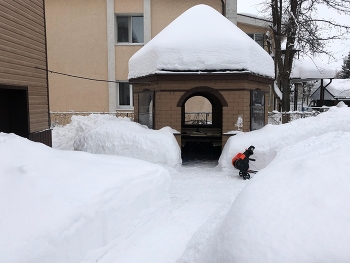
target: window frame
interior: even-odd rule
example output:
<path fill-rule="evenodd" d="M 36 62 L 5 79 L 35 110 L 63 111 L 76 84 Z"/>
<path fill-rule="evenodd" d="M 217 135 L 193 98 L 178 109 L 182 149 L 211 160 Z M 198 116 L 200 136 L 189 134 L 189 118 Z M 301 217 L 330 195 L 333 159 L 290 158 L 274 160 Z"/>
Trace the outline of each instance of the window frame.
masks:
<path fill-rule="evenodd" d="M 117 109 L 130 110 L 134 110 L 134 106 L 133 89 L 133 85 L 126 81 L 118 81 L 117 86 L 117 99 L 116 97 L 117 103 Z M 130 100 L 130 104 L 128 105 L 120 105 L 120 95 L 119 97 L 120 85 L 121 83 L 126 84 L 128 84 L 130 89 L 129 88 Z"/>
<path fill-rule="evenodd" d="M 145 125 L 150 129 L 154 129 L 155 125 L 155 92 L 150 90 L 143 90 L 137 94 L 138 96 L 138 117 L 137 115 L 138 123 Z M 148 108 L 148 113 L 145 113 L 144 116 L 148 116 L 148 120 L 151 122 L 145 123 L 142 120 L 145 118 L 141 118 L 141 114 L 143 114 L 143 108 L 147 108 L 147 106 L 142 106 L 141 104 L 141 100 L 140 96 L 143 95 L 147 95 L 147 94 L 151 96 L 151 102 Z"/>
<path fill-rule="evenodd" d="M 266 46 L 265 41 L 266 43 L 266 33 L 245 33 L 250 37 L 260 46 L 261 46 L 264 50 Z M 258 43 L 256 39 L 256 35 L 262 35 L 263 46 L 262 46 Z M 251 37 L 252 36 L 254 37 Z"/>
<path fill-rule="evenodd" d="M 264 91 L 258 88 L 250 91 L 250 131 L 252 131 L 260 129 L 266 125 L 265 116 L 265 98 L 266 100 L 265 95 L 266 95 Z M 260 104 L 257 101 L 256 97 L 257 97 L 262 100 L 259 100 Z M 257 122 L 253 121 L 256 120 Z"/>
<path fill-rule="evenodd" d="M 145 37 L 143 37 L 143 42 L 141 43 L 133 43 L 132 40 L 132 27 L 133 29 L 132 22 L 132 17 L 142 17 L 143 19 L 143 33 L 145 32 L 144 19 L 144 14 L 142 13 L 115 13 L 115 45 L 136 45 L 134 46 L 144 45 L 145 41 Z M 129 34 L 128 39 L 129 37 L 128 42 L 118 42 L 118 17 L 128 17 L 128 32 Z"/>

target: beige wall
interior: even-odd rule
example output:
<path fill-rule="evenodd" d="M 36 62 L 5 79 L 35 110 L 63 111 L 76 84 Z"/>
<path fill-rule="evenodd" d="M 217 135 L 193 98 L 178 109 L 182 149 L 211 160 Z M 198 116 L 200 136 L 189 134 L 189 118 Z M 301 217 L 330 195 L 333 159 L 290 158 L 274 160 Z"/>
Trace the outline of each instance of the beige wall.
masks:
<path fill-rule="evenodd" d="M 143 0 L 133 0 L 129 1 L 121 0 L 115 0 L 115 13 L 143 13 Z"/>
<path fill-rule="evenodd" d="M 107 46 L 106 41 L 107 37 L 106 22 L 106 1 L 102 0 L 45 0 L 48 51 L 48 66 L 50 70 L 74 75 L 107 80 Z M 108 92 L 107 83 L 79 79 L 49 73 L 50 107 L 52 111 L 108 111 Z"/>
<path fill-rule="evenodd" d="M 115 67 L 116 73 L 116 80 L 123 81 L 127 81 L 128 77 L 128 62 L 132 55 L 136 53 L 144 45 L 140 44 L 116 44 L 115 49 L 115 59 L 116 63 Z M 143 4 L 143 0 L 123 1 L 125 0 L 115 0 L 115 10 L 114 10 L 116 14 L 143 14 L 144 10 Z"/>
<path fill-rule="evenodd" d="M 136 53 L 137 51 L 143 47 L 143 45 L 116 45 L 115 48 L 116 68 L 116 79 L 119 80 L 123 80 L 127 81 L 128 77 L 128 62 L 132 55 Z"/>
<path fill-rule="evenodd" d="M 177 1 L 163 0 L 151 0 L 151 35 L 153 37 L 166 27 L 170 23 L 189 8 L 198 4 L 201 3 L 209 5 L 221 12 L 221 1 L 217 0 L 206 0 L 201 2 L 197 0 L 183 0 Z M 144 45 L 139 45 L 117 44 L 115 47 L 116 71 L 116 80 L 127 80 L 128 72 L 128 62 L 131 56 L 137 52 Z M 115 0 L 115 13 L 128 14 L 134 14 L 143 13 L 143 0 L 127 1 Z"/>
<path fill-rule="evenodd" d="M 269 30 L 267 28 L 255 26 L 250 25 L 241 23 L 237 23 L 237 26 L 243 31 L 247 33 L 265 33 Z"/>
<path fill-rule="evenodd" d="M 107 80 L 108 76 L 108 65 L 107 56 L 108 52 L 107 33 L 107 11 L 106 0 L 45 0 L 48 49 L 48 66 L 50 70 L 86 77 Z M 49 78 L 50 101 L 51 111 L 65 112 L 70 110 L 79 111 L 109 111 L 110 102 L 108 84 L 104 82 L 89 81 L 50 73 Z M 151 32 L 152 38 L 176 18 L 191 7 L 201 3 L 211 6 L 222 13 L 222 4 L 220 0 L 205 0 L 201 1 L 195 0 L 151 0 Z M 118 44 L 114 45 L 115 65 L 115 80 L 126 81 L 128 74 L 128 59 L 144 45 L 136 44 L 129 45 Z M 139 14 L 144 12 L 143 0 L 126 1 L 122 0 L 114 0 L 114 13 L 127 14 Z M 266 30 L 260 27 L 252 27 L 245 24 L 237 24 L 240 28 L 250 33 L 259 33 Z"/>
<path fill-rule="evenodd" d="M 248 34 L 266 34 L 266 32 L 270 29 L 262 27 L 250 25 L 242 23 L 238 23 L 237 26 L 243 31 Z M 269 49 L 267 45 L 266 38 L 263 40 L 265 41 L 264 46 L 265 50 L 268 52 Z"/>

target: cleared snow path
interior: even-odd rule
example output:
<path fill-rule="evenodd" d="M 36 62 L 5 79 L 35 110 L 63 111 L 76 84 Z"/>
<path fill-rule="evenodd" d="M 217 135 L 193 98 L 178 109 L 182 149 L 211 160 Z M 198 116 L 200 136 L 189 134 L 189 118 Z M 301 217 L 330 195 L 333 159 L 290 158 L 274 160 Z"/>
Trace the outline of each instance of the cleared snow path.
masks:
<path fill-rule="evenodd" d="M 161 220 L 154 226 L 136 231 L 129 242 L 123 242 L 122 246 L 115 244 L 103 249 L 98 253 L 101 255 L 92 257 L 83 263 L 97 262 L 102 263 L 161 263 L 181 261 L 186 262 L 188 257 L 196 257 L 195 250 L 205 246 L 206 239 L 201 237 L 206 236 L 214 229 L 210 225 L 224 218 L 234 199 L 246 184 L 246 182 L 231 174 L 216 169 L 214 163 L 192 163 L 181 167 L 180 171 L 170 170 L 172 179 L 169 191 L 171 199 L 171 204 L 168 217 Z"/>

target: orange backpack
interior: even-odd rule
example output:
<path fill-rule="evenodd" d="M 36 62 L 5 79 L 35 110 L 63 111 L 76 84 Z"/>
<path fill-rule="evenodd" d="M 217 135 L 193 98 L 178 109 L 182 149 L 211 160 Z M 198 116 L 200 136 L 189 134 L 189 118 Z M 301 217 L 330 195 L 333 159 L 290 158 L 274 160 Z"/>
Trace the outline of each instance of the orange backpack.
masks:
<path fill-rule="evenodd" d="M 243 159 L 242 160 L 246 158 L 246 156 L 242 153 L 238 153 L 234 158 L 233 156 L 232 163 L 233 167 L 235 162 L 235 161 L 239 159 Z"/>

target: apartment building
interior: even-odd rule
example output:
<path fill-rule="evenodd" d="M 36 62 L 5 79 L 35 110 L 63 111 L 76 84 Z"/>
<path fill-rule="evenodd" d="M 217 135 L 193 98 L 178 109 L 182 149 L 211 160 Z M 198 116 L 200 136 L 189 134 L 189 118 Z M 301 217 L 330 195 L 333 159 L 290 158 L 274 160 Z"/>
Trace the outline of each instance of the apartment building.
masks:
<path fill-rule="evenodd" d="M 198 4 L 207 4 L 221 13 L 264 47 L 266 47 L 266 39 L 265 34 L 268 30 L 268 21 L 246 14 L 237 14 L 237 0 L 176 0 L 135 0 L 131 1 L 113 0 L 45 0 L 47 36 L 48 46 L 48 60 L 51 115 L 53 119 L 58 116 L 77 114 L 84 112 L 132 112 L 134 108 L 133 91 L 132 85 L 128 81 L 128 62 L 131 56 L 186 10 Z M 59 118 L 55 119 L 60 122 Z"/>

